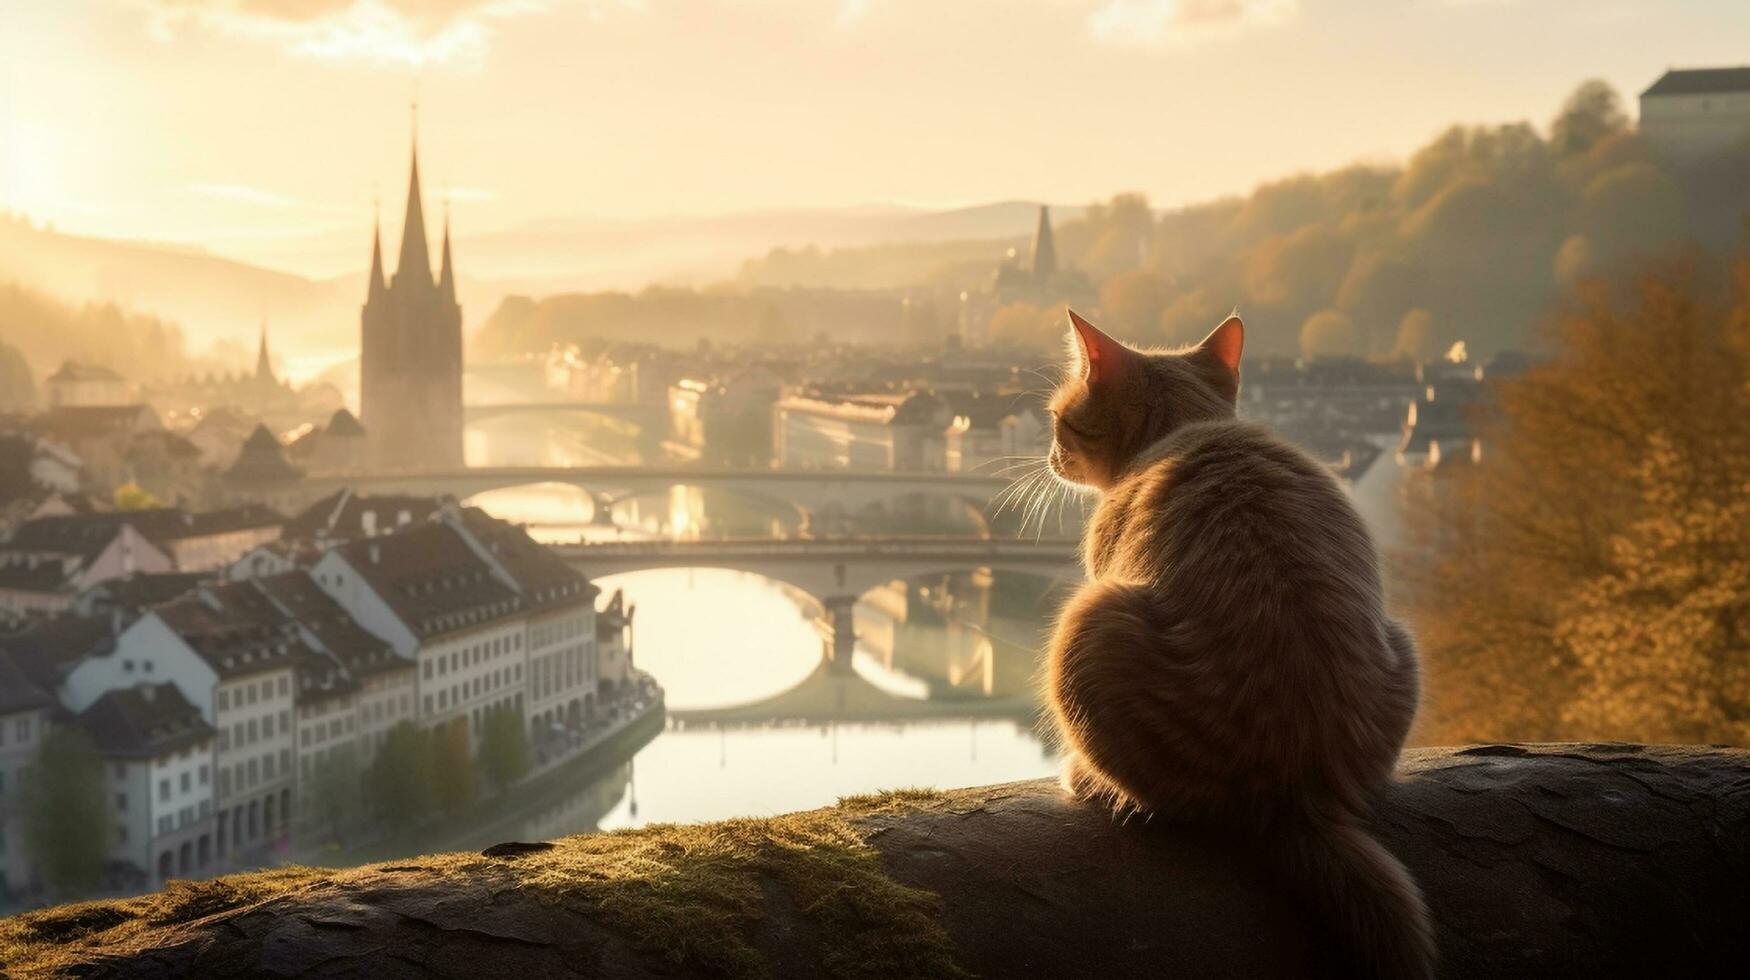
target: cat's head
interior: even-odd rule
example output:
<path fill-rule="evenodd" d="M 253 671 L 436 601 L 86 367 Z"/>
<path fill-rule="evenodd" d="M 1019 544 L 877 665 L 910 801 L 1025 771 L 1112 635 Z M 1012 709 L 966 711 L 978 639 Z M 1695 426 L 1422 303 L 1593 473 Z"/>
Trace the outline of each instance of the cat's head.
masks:
<path fill-rule="evenodd" d="M 1064 480 L 1102 490 L 1111 486 L 1141 451 L 1187 423 L 1234 417 L 1244 328 L 1239 316 L 1230 316 L 1197 345 L 1180 350 L 1144 350 L 1130 347 L 1103 333 L 1072 311 L 1066 378 L 1050 399 L 1054 438 L 1049 460 L 1053 471 Z"/>

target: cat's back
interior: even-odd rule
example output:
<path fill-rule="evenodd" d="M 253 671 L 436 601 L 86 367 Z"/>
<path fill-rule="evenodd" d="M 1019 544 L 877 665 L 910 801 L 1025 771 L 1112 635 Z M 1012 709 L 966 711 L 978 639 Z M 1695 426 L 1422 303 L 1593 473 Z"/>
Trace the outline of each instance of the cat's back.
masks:
<path fill-rule="evenodd" d="M 1236 419 L 1186 425 L 1148 450 L 1094 516 L 1091 538 L 1104 539 L 1113 563 L 1129 566 L 1125 576 L 1150 580 L 1170 588 L 1199 591 L 1212 585 L 1223 586 L 1230 601 L 1270 601 L 1286 591 L 1359 591 L 1364 599 L 1378 597 L 1377 558 L 1364 524 L 1330 470 L 1262 425 Z"/>

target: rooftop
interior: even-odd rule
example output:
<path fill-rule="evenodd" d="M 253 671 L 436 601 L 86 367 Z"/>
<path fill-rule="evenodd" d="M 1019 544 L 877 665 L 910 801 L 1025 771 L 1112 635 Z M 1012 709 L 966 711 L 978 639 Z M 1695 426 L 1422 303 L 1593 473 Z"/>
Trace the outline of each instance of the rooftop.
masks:
<path fill-rule="evenodd" d="M 215 730 L 204 721 L 198 708 L 188 702 L 173 683 L 163 682 L 107 691 L 79 715 L 79 723 L 90 735 L 101 753 L 110 757 L 155 758 L 195 745 L 212 737 Z"/>
<path fill-rule="evenodd" d="M 1641 93 L 1641 97 L 1670 96 L 1750 92 L 1750 66 L 1736 67 L 1667 70 L 1653 85 Z"/>

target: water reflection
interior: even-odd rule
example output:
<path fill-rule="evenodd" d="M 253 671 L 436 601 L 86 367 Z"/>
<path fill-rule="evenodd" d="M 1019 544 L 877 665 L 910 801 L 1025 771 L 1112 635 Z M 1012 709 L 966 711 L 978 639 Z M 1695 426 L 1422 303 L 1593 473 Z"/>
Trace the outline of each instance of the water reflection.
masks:
<path fill-rule="evenodd" d="M 713 569 L 672 569 L 599 578 L 606 589 L 621 588 L 638 609 L 634 656 L 667 690 L 671 722 L 629 759 L 604 760 L 588 775 L 534 791 L 523 807 L 455 842 L 470 847 L 507 839 L 541 839 L 597 829 L 775 813 L 830 804 L 839 796 L 907 786 L 959 786 L 1053 775 L 1052 753 L 1035 732 L 1034 686 L 1041 638 L 1060 595 L 1042 579 L 975 569 L 890 583 L 861 597 L 855 613 L 858 642 L 851 675 L 824 672 L 816 600 L 758 575 Z M 478 494 L 470 501 L 505 519 L 527 524 L 538 539 L 553 542 L 631 537 L 788 536 L 801 530 L 795 513 L 777 503 L 680 486 L 665 496 L 605 500 L 605 515 L 588 493 L 571 486 L 541 485 Z M 849 517 L 847 531 L 917 533 L 966 531 L 951 514 L 920 516 L 900 507 Z M 479 451 L 526 464 L 528 452 L 554 450 L 550 432 L 508 449 L 494 431 Z"/>
<path fill-rule="evenodd" d="M 639 606 L 635 658 L 668 689 L 671 722 L 625 766 L 570 788 L 568 795 L 494 829 L 501 838 L 533 839 L 662 821 L 718 819 L 827 805 L 842 795 L 906 786 L 959 786 L 1051 775 L 1056 770 L 1051 753 L 1034 731 L 1032 693 L 1038 645 L 1030 641 L 1045 628 L 1041 613 L 1056 598 L 1042 579 L 974 571 L 890 584 L 869 593 L 857 607 L 859 644 L 851 677 L 829 676 L 822 668 L 822 642 L 813 621 L 820 611 L 805 595 L 755 575 L 711 569 L 675 569 L 605 577 L 602 586 L 622 589 Z M 811 682 L 863 686 L 850 722 L 809 710 L 803 718 L 785 716 L 798 697 L 817 708 L 820 699 L 807 697 Z M 761 706 L 754 718 L 737 713 L 749 705 Z"/>

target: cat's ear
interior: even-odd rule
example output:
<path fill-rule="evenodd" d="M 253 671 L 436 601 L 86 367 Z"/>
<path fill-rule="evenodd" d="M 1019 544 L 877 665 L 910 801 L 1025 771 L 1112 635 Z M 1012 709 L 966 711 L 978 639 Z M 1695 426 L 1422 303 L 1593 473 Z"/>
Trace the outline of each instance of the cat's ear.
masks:
<path fill-rule="evenodd" d="M 1237 374 L 1242 353 L 1244 334 L 1244 325 L 1238 314 L 1230 316 L 1211 332 L 1198 346 L 1198 350 L 1213 358 L 1232 372 Z"/>
<path fill-rule="evenodd" d="M 1230 316 L 1199 343 L 1192 353 L 1212 363 L 1221 369 L 1230 381 L 1226 392 L 1231 398 L 1237 393 L 1239 372 L 1244 336 L 1244 325 L 1238 314 Z"/>
<path fill-rule="evenodd" d="M 1081 367 L 1081 377 L 1092 385 L 1112 380 L 1118 376 L 1129 357 L 1129 351 L 1124 345 L 1106 335 L 1070 309 L 1068 315 L 1075 334 Z"/>

